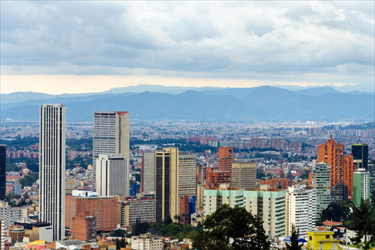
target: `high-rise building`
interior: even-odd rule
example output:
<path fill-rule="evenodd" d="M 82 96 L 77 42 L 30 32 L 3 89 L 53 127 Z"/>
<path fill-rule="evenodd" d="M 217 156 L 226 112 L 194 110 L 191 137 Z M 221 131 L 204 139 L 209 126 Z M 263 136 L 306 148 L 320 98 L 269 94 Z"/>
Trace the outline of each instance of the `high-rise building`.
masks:
<path fill-rule="evenodd" d="M 255 189 L 256 187 L 256 173 L 257 169 L 256 166 L 256 162 L 234 162 L 232 165 L 232 173 L 231 184 L 231 188 L 246 189 Z"/>
<path fill-rule="evenodd" d="M 99 196 L 111 196 L 118 195 L 127 196 L 130 194 L 125 192 L 128 185 L 129 180 L 127 179 L 128 174 L 126 165 L 127 163 L 123 155 L 119 154 L 100 154 L 96 162 L 96 189 Z"/>
<path fill-rule="evenodd" d="M 40 122 L 39 145 L 39 176 L 40 184 L 39 201 L 40 207 L 39 220 L 45 222 L 51 223 L 53 230 L 53 240 L 63 240 L 65 237 L 65 215 L 64 211 L 65 203 L 65 171 L 66 151 L 65 140 L 66 130 L 65 126 L 66 112 L 66 108 L 61 104 L 43 104 L 40 109 Z"/>
<path fill-rule="evenodd" d="M 363 168 L 367 170 L 368 170 L 368 145 L 366 144 L 353 144 L 352 147 L 352 152 L 354 163 L 356 169 Z"/>
<path fill-rule="evenodd" d="M 26 208 L 18 207 L 11 207 L 8 203 L 4 201 L 0 201 L 0 220 L 2 220 L 5 228 L 7 228 L 10 226 L 14 225 L 14 223 L 22 219 L 28 218 L 27 217 L 27 210 Z"/>
<path fill-rule="evenodd" d="M 307 236 L 306 232 L 315 229 L 316 223 L 316 190 L 300 185 L 301 186 L 294 185 L 296 186 L 289 187 L 286 196 L 286 235 L 292 235 L 292 226 L 294 225 L 297 231 L 298 229 L 301 236 Z"/>
<path fill-rule="evenodd" d="M 118 201 L 118 211 L 117 209 L 118 217 L 117 215 L 118 220 L 118 224 L 123 227 L 136 224 L 137 220 L 141 222 L 148 222 L 150 223 L 155 222 L 155 202 L 153 198 L 142 196 L 138 197 L 129 197 L 124 200 Z"/>
<path fill-rule="evenodd" d="M 113 231 L 117 226 L 117 205 L 118 201 L 116 197 L 112 196 L 104 197 L 98 197 L 96 192 L 81 191 L 73 190 L 72 195 L 66 196 L 66 205 L 65 209 L 66 213 L 65 223 L 68 228 L 72 229 L 72 221 L 75 216 L 83 212 L 88 212 L 89 215 L 95 216 L 96 220 L 96 226 L 98 231 Z"/>
<path fill-rule="evenodd" d="M 339 203 L 342 201 L 348 202 L 348 187 L 341 182 L 340 182 L 331 188 L 331 202 L 338 203 Z"/>
<path fill-rule="evenodd" d="M 357 169 L 354 173 L 354 178 L 353 176 L 354 181 L 353 186 L 353 204 L 360 207 L 361 199 L 365 200 L 370 198 L 370 175 L 368 171 L 365 170 L 367 169 L 362 168 L 361 169 Z"/>
<path fill-rule="evenodd" d="M 327 208 L 331 201 L 331 193 L 330 186 L 331 188 L 330 182 L 331 168 L 328 164 L 324 163 L 318 163 L 314 162 L 312 167 L 311 176 L 309 185 L 314 189 L 316 190 L 316 218 L 320 218 L 320 216 L 323 210 Z"/>
<path fill-rule="evenodd" d="M 130 173 L 129 164 L 129 113 L 124 111 L 107 111 L 103 112 L 94 112 L 93 139 L 93 163 L 94 167 L 93 182 L 93 186 L 94 192 L 96 187 L 95 180 L 96 182 L 96 159 L 98 159 L 100 154 L 122 154 L 126 160 L 127 168 L 127 173 Z M 125 193 L 129 195 L 129 186 L 127 185 Z"/>
<path fill-rule="evenodd" d="M 142 162 L 141 187 L 141 192 L 150 193 L 150 192 L 154 192 L 155 186 L 155 153 L 144 153 L 142 158 Z"/>
<path fill-rule="evenodd" d="M 0 144 L 0 200 L 5 200 L 6 194 L 6 145 L 2 144 Z"/>
<path fill-rule="evenodd" d="M 218 154 L 219 158 L 218 159 L 218 168 L 224 171 L 229 171 L 231 174 L 233 159 L 233 148 L 231 147 L 219 147 Z"/>
<path fill-rule="evenodd" d="M 237 189 L 233 190 L 211 189 L 204 189 L 204 216 L 210 215 L 216 211 L 222 204 L 227 204 L 231 207 L 239 206 L 240 207 L 245 207 L 246 210 L 254 215 L 258 215 L 263 222 L 263 226 L 266 234 L 273 238 L 274 237 L 278 237 L 285 236 L 285 220 L 286 204 L 285 200 L 286 194 L 286 190 L 270 190 L 265 186 L 258 190 L 251 190 Z"/>
<path fill-rule="evenodd" d="M 190 197 L 196 195 L 196 160 L 195 155 L 187 154 L 183 152 L 179 152 L 177 148 L 170 147 L 172 148 L 165 148 L 161 151 L 155 151 L 155 217 L 157 222 L 163 220 L 169 216 L 173 219 L 176 215 L 180 214 L 180 197 L 187 195 Z"/>
<path fill-rule="evenodd" d="M 320 145 L 318 151 L 318 162 L 323 162 L 328 164 L 331 168 L 331 190 L 337 183 L 341 182 L 348 187 L 348 195 L 350 200 L 352 199 L 353 187 L 353 174 L 354 170 L 353 161 L 353 155 L 345 156 L 344 153 L 344 144 L 337 143 L 333 140 L 331 135 L 329 140 L 324 144 Z"/>

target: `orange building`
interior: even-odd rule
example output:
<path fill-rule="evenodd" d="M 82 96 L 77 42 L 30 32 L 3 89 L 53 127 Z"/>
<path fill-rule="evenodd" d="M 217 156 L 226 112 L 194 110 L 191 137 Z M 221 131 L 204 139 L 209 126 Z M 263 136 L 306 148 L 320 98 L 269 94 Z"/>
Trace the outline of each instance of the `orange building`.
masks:
<path fill-rule="evenodd" d="M 180 198 L 180 215 L 182 219 L 181 222 L 181 224 L 189 224 L 189 217 L 188 219 L 189 213 L 189 197 L 186 195 Z"/>
<path fill-rule="evenodd" d="M 117 226 L 117 199 L 114 197 L 98 197 L 94 196 L 88 197 L 73 196 L 69 195 L 70 196 L 66 196 L 66 200 L 65 204 L 66 206 L 65 225 L 71 229 L 72 229 L 72 221 L 75 216 L 83 212 L 87 212 L 91 215 L 96 217 L 96 226 L 98 231 L 113 231 Z"/>
<path fill-rule="evenodd" d="M 212 169 L 207 168 L 207 175 L 206 188 L 217 188 L 221 185 L 219 184 L 231 184 L 231 173 L 228 171 L 219 170 L 210 168 Z"/>
<path fill-rule="evenodd" d="M 219 169 L 223 170 L 224 171 L 228 171 L 231 173 L 232 166 L 233 160 L 233 148 L 231 147 L 219 147 L 218 154 L 219 155 L 218 164 Z"/>
<path fill-rule="evenodd" d="M 350 200 L 352 200 L 353 188 L 353 174 L 354 170 L 353 161 L 353 157 L 351 154 L 348 156 L 344 156 L 344 145 L 336 142 L 332 138 L 332 134 L 330 138 L 326 143 L 319 146 L 318 151 L 318 162 L 323 162 L 328 164 L 331 168 L 331 188 L 341 182 L 348 187 L 348 195 Z"/>
<path fill-rule="evenodd" d="M 272 179 L 260 180 L 259 179 L 259 184 L 262 185 L 269 185 L 270 188 L 275 190 L 280 189 L 284 190 L 287 189 L 293 185 L 294 183 L 295 182 L 291 180 L 288 178 L 270 178 Z"/>
<path fill-rule="evenodd" d="M 97 231 L 96 224 L 96 220 L 95 216 L 91 216 L 89 212 L 80 212 L 80 213 L 74 216 L 72 220 L 72 226 L 71 230 L 73 239 L 77 239 L 85 242 L 90 241 L 96 241 L 96 235 Z"/>

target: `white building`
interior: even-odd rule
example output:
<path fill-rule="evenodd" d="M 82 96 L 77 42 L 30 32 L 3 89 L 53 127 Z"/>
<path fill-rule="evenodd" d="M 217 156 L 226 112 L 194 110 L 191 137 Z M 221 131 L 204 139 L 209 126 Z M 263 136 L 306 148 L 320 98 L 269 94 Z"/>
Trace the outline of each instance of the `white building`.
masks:
<path fill-rule="evenodd" d="M 65 184 L 66 138 L 66 129 L 65 125 L 66 113 L 66 108 L 61 104 L 43 104 L 40 109 L 40 123 L 39 146 L 39 171 L 40 189 L 39 199 L 40 209 L 39 220 L 45 222 L 51 223 L 53 230 L 53 240 L 60 240 L 65 238 Z"/>
<path fill-rule="evenodd" d="M 6 232 L 4 224 L 4 221 L 0 220 L 0 250 L 4 250 L 5 248 L 5 242 Z"/>
<path fill-rule="evenodd" d="M 27 209 L 25 208 L 21 208 L 11 207 L 8 203 L 4 201 L 0 201 L 0 220 L 4 223 L 2 223 L 6 231 L 9 228 L 7 227 L 14 225 L 14 223 L 25 218 L 27 218 Z"/>
<path fill-rule="evenodd" d="M 315 230 L 316 224 L 316 190 L 307 188 L 302 185 L 295 185 L 291 187 L 288 187 L 288 191 L 286 195 L 286 232 L 290 237 L 292 230 L 292 226 L 294 225 L 296 230 L 300 229 L 298 234 L 304 237 L 307 236 L 306 232 Z"/>
<path fill-rule="evenodd" d="M 128 179 L 128 174 L 126 165 L 126 161 L 123 155 L 119 154 L 100 154 L 98 159 L 96 159 L 96 190 L 99 196 L 111 196 L 116 195 L 129 196 L 129 193 L 126 193 L 129 180 Z"/>
<path fill-rule="evenodd" d="M 320 218 L 322 211 L 327 208 L 331 201 L 331 184 L 330 180 L 331 176 L 331 168 L 328 164 L 324 163 L 316 163 L 314 160 L 311 173 L 311 187 L 316 190 L 316 214 L 317 219 Z"/>
<path fill-rule="evenodd" d="M 163 249 L 162 238 L 163 237 L 157 236 L 152 235 L 149 233 L 145 234 L 142 234 L 138 236 L 132 236 L 131 245 L 131 246 L 133 250 L 161 250 Z"/>
<path fill-rule="evenodd" d="M 126 161 L 127 165 L 127 173 L 131 172 L 130 171 L 129 166 L 129 112 L 123 111 L 105 111 L 101 112 L 94 112 L 93 137 L 93 164 L 94 168 L 93 181 L 93 191 L 95 191 L 96 185 L 96 159 L 98 159 L 100 154 L 122 154 Z M 125 192 L 128 196 L 129 192 L 129 186 L 127 184 Z"/>

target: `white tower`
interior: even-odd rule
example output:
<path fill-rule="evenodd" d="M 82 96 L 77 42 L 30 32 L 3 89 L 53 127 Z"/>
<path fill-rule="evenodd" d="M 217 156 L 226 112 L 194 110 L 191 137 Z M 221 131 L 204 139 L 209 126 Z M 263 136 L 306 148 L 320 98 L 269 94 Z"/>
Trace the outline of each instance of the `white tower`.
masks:
<path fill-rule="evenodd" d="M 65 122 L 66 118 L 66 108 L 61 104 L 43 104 L 40 109 L 40 123 L 39 146 L 39 172 L 40 188 L 39 199 L 40 209 L 39 220 L 45 222 L 51 223 L 53 230 L 53 241 L 65 239 L 65 178 L 66 132 Z"/>

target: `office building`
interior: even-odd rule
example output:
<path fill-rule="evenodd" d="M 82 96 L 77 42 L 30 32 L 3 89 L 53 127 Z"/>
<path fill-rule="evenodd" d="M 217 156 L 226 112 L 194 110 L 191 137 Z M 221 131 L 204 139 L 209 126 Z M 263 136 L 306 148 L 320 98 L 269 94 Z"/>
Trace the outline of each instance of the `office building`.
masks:
<path fill-rule="evenodd" d="M 42 222 L 38 222 L 25 220 L 21 220 L 14 223 L 15 225 L 22 226 L 25 230 L 25 235 L 29 235 L 30 242 L 39 240 L 43 240 L 48 242 L 52 242 L 53 240 L 53 228 L 50 223 Z"/>
<path fill-rule="evenodd" d="M 77 239 L 85 242 L 92 241 L 96 241 L 97 229 L 96 224 L 96 220 L 95 216 L 91 216 L 89 212 L 79 212 L 81 213 L 75 215 L 72 220 L 72 226 L 71 230 L 72 236 L 73 239 Z"/>
<path fill-rule="evenodd" d="M 286 235 L 291 236 L 292 232 L 292 226 L 294 225 L 296 229 L 302 237 L 306 236 L 308 231 L 314 230 L 316 225 L 316 190 L 300 185 L 299 186 L 295 185 L 296 186 L 289 187 L 286 196 Z"/>
<path fill-rule="evenodd" d="M 368 171 L 365 170 L 367 169 L 362 168 L 361 169 L 357 169 L 354 173 L 354 175 L 353 180 L 354 178 L 353 187 L 353 204 L 360 207 L 361 199 L 365 200 L 370 198 L 370 175 Z"/>
<path fill-rule="evenodd" d="M 142 162 L 141 187 L 141 192 L 149 193 L 155 191 L 155 153 L 144 153 L 142 158 Z"/>
<path fill-rule="evenodd" d="M 348 187 L 341 182 L 340 182 L 331 188 L 331 202 L 338 203 L 339 203 L 342 201 L 348 202 Z"/>
<path fill-rule="evenodd" d="M 8 203 L 4 201 L 0 201 L 0 220 L 4 221 L 3 222 L 3 224 L 6 229 L 10 226 L 14 225 L 14 223 L 25 218 L 27 218 L 27 210 L 26 208 L 18 207 L 11 207 Z"/>
<path fill-rule="evenodd" d="M 232 173 L 231 184 L 231 188 L 244 189 L 255 189 L 256 187 L 256 173 L 257 169 L 256 166 L 256 162 L 234 162 L 232 165 Z"/>
<path fill-rule="evenodd" d="M 2 144 L 0 144 L 0 200 L 5 200 L 6 194 L 6 145 Z"/>
<path fill-rule="evenodd" d="M 313 162 L 312 170 L 309 176 L 309 184 L 315 191 L 316 189 L 316 218 L 320 218 L 322 211 L 327 208 L 331 201 L 331 193 L 330 186 L 331 188 L 330 182 L 331 168 L 328 164 L 324 163 L 319 163 Z"/>
<path fill-rule="evenodd" d="M 368 145 L 366 144 L 353 144 L 352 147 L 352 153 L 354 162 L 354 166 L 356 169 L 363 168 L 367 170 L 368 170 Z"/>
<path fill-rule="evenodd" d="M 233 148 L 231 147 L 219 147 L 218 154 L 219 158 L 218 159 L 218 168 L 224 171 L 228 171 L 231 173 L 232 166 L 233 160 Z"/>
<path fill-rule="evenodd" d="M 160 236 L 151 235 L 150 233 L 145 233 L 147 234 L 142 234 L 138 236 L 132 236 L 131 241 L 131 249 L 136 250 L 162 250 L 163 248 L 162 237 Z"/>
<path fill-rule="evenodd" d="M 207 180 L 205 184 L 205 186 L 207 189 L 211 189 L 218 188 L 223 184 L 228 184 L 230 187 L 231 181 L 231 174 L 229 171 L 225 171 L 218 169 L 211 168 L 207 168 L 206 171 L 207 176 Z"/>
<path fill-rule="evenodd" d="M 137 220 L 141 222 L 146 222 L 150 223 L 155 222 L 155 203 L 154 198 L 147 197 L 143 196 L 138 197 L 129 197 L 124 200 L 118 202 L 118 210 L 117 208 L 118 217 L 117 215 L 118 220 L 117 224 L 121 225 L 123 227 L 136 224 Z"/>
<path fill-rule="evenodd" d="M 348 187 L 348 198 L 352 201 L 353 187 L 353 174 L 354 170 L 353 159 L 353 155 L 345 156 L 344 153 L 344 144 L 337 143 L 333 140 L 331 135 L 329 140 L 324 144 L 320 145 L 318 149 L 318 162 L 323 162 L 328 164 L 331 168 L 331 190 L 337 183 L 341 182 Z"/>
<path fill-rule="evenodd" d="M 126 193 L 129 180 L 128 175 L 126 164 L 127 164 L 125 159 L 123 155 L 119 154 L 100 154 L 96 161 L 96 189 L 99 196 L 112 196 L 117 195 L 128 196 L 130 193 Z"/>
<path fill-rule="evenodd" d="M 117 228 L 117 202 L 118 202 L 117 198 L 109 196 L 105 197 L 98 197 L 95 192 L 81 191 L 76 192 L 76 190 L 73 190 L 73 195 L 66 196 L 66 206 L 65 210 L 66 212 L 65 223 L 68 228 L 72 229 L 72 221 L 75 216 L 83 212 L 84 213 L 88 211 L 89 215 L 95 216 L 97 229 L 99 231 L 112 231 Z"/>
<path fill-rule="evenodd" d="M 187 154 L 183 152 L 179 152 L 178 148 L 174 148 L 165 148 L 161 151 L 156 151 L 155 155 L 155 217 L 156 221 L 161 221 L 170 216 L 173 220 L 173 217 L 180 214 L 179 205 L 180 207 L 180 197 L 185 195 L 192 196 L 196 196 L 196 160 L 195 155 Z"/>
<path fill-rule="evenodd" d="M 93 137 L 93 163 L 94 167 L 93 182 L 93 188 L 96 189 L 96 159 L 98 159 L 100 154 L 122 154 L 126 161 L 127 170 L 126 173 L 130 173 L 129 164 L 129 113 L 121 111 L 109 111 L 107 112 L 94 112 Z M 129 194 L 129 188 L 127 185 L 125 192 L 127 194 Z"/>
<path fill-rule="evenodd" d="M 40 109 L 40 122 L 39 145 L 39 176 L 40 184 L 39 201 L 40 207 L 39 220 L 45 222 L 51 223 L 53 230 L 53 240 L 61 240 L 65 238 L 65 214 L 63 209 L 65 206 L 65 168 L 66 154 L 65 137 L 66 131 L 65 124 L 66 108 L 61 104 L 43 104 Z"/>
<path fill-rule="evenodd" d="M 285 236 L 285 221 L 286 203 L 285 199 L 286 195 L 286 190 L 271 190 L 266 186 L 262 186 L 261 189 L 255 190 L 249 190 L 239 189 L 235 190 L 207 189 L 204 190 L 204 216 L 210 215 L 216 211 L 222 204 L 227 204 L 231 207 L 239 206 L 240 207 L 245 207 L 246 210 L 254 215 L 258 215 L 263 222 L 263 226 L 267 235 L 273 238 L 278 237 Z"/>

